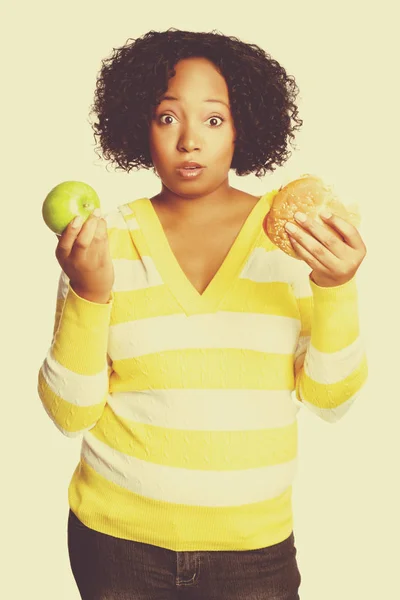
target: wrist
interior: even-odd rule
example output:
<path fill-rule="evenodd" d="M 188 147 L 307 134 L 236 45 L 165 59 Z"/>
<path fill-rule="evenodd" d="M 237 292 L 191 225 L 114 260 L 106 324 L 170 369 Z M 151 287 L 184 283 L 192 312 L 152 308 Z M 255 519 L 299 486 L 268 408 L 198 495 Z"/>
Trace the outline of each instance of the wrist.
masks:
<path fill-rule="evenodd" d="M 80 297 L 90 302 L 101 304 L 108 304 L 111 298 L 111 293 L 96 293 L 90 292 L 83 290 L 71 283 L 70 282 L 71 287 L 76 294 Z"/>

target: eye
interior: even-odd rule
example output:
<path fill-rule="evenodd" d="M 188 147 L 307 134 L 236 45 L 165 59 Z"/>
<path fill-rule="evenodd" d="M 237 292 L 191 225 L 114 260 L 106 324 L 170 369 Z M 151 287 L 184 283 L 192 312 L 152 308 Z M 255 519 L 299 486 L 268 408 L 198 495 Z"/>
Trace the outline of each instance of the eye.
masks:
<path fill-rule="evenodd" d="M 167 125 L 171 123 L 166 123 L 162 121 L 163 116 L 164 117 L 167 117 L 173 119 L 172 115 L 167 114 L 163 114 L 159 116 L 159 119 L 162 124 Z"/>
<path fill-rule="evenodd" d="M 224 118 L 223 120 L 223 118 L 216 115 L 211 117 L 209 117 L 211 118 L 207 120 L 215 119 L 219 119 L 221 122 L 221 124 L 216 127 L 220 127 L 225 120 Z"/>
<path fill-rule="evenodd" d="M 159 118 L 160 122 L 164 125 L 168 125 L 172 123 L 169 122 L 167 123 L 163 121 L 162 120 L 163 117 L 167 117 L 173 119 L 175 118 L 172 115 L 164 113 L 165 114 L 160 115 Z M 212 119 L 219 119 L 221 122 L 221 124 L 216 126 L 212 126 L 212 128 L 220 127 L 225 120 L 222 117 L 215 115 L 211 117 L 207 120 L 209 121 Z"/>

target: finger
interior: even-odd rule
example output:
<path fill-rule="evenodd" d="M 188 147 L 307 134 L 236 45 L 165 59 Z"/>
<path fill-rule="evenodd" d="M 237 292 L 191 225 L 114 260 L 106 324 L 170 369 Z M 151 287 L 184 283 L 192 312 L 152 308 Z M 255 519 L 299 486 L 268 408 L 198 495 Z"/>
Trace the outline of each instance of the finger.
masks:
<path fill-rule="evenodd" d="M 320 218 L 328 225 L 338 231 L 348 245 L 354 249 L 360 249 L 364 247 L 363 241 L 356 227 L 335 214 L 330 214 L 332 216 L 326 217 L 320 212 Z"/>
<path fill-rule="evenodd" d="M 76 218 L 74 218 L 68 225 L 64 230 L 61 235 L 56 234 L 59 240 L 58 245 L 56 249 L 56 256 L 59 257 L 64 258 L 69 256 L 71 252 L 72 248 L 81 229 L 83 225 L 82 223 L 76 226 Z"/>
<path fill-rule="evenodd" d="M 86 258 L 90 260 L 90 252 L 93 252 L 96 257 L 100 256 L 104 258 L 109 252 L 108 238 L 107 225 L 105 219 L 99 217 L 97 221 L 97 226 L 94 233 L 91 243 L 87 250 Z"/>
<path fill-rule="evenodd" d="M 331 257 L 323 252 L 323 248 L 319 247 L 322 245 L 335 257 L 342 260 L 346 257 L 349 249 L 343 238 L 338 239 L 335 227 L 330 229 L 329 223 L 323 224 L 305 214 L 297 212 L 294 216 L 297 222 L 300 226 L 299 232 L 294 233 L 295 237 L 301 241 L 311 253 L 315 255 L 328 267 L 331 265 Z M 326 260 L 330 261 L 328 265 Z"/>
<path fill-rule="evenodd" d="M 99 218 L 98 221 L 96 230 L 94 236 L 94 240 L 97 241 L 103 241 L 108 238 L 107 229 L 107 224 L 104 218 Z"/>
<path fill-rule="evenodd" d="M 301 236 L 294 234 L 288 234 L 291 243 L 293 248 L 297 255 L 309 265 L 313 270 L 317 270 L 323 273 L 328 273 L 330 267 L 326 265 L 326 259 L 322 262 L 323 259 L 322 252 L 318 254 L 315 253 L 315 249 L 311 250 L 309 246 L 307 247 L 305 246 L 306 242 L 304 241 L 305 235 Z M 322 250 L 323 247 L 320 245 Z M 296 238 L 293 236 L 296 235 Z"/>
<path fill-rule="evenodd" d="M 87 250 L 90 246 L 93 240 L 99 220 L 99 217 L 93 214 L 93 211 L 83 225 L 75 241 L 73 250 L 83 251 Z"/>

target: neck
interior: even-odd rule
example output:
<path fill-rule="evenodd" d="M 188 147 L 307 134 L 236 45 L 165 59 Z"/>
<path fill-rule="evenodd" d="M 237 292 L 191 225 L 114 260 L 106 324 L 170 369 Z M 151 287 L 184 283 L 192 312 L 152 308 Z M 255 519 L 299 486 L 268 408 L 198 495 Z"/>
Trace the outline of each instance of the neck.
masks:
<path fill-rule="evenodd" d="M 211 220 L 220 215 L 232 206 L 233 198 L 238 191 L 233 188 L 226 182 L 215 190 L 205 195 L 188 194 L 184 195 L 179 195 L 172 192 L 163 185 L 162 191 L 151 200 L 153 204 L 157 204 L 161 209 L 165 208 L 171 211 L 179 218 L 199 221 L 203 217 Z"/>

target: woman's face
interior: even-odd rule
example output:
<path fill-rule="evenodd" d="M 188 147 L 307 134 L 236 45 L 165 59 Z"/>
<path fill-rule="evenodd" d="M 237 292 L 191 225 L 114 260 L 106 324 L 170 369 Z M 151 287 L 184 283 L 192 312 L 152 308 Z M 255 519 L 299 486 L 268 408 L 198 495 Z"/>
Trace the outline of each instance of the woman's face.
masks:
<path fill-rule="evenodd" d="M 180 197 L 189 198 L 203 196 L 211 193 L 228 181 L 228 176 L 235 148 L 234 143 L 236 134 L 230 109 L 229 92 L 225 79 L 219 73 L 213 63 L 203 58 L 188 58 L 180 61 L 175 67 L 176 75 L 169 80 L 168 89 L 156 109 L 150 125 L 149 140 L 152 160 L 164 187 Z M 183 178 L 176 169 L 185 161 L 194 161 L 205 167 L 198 177 L 192 178 Z"/>

